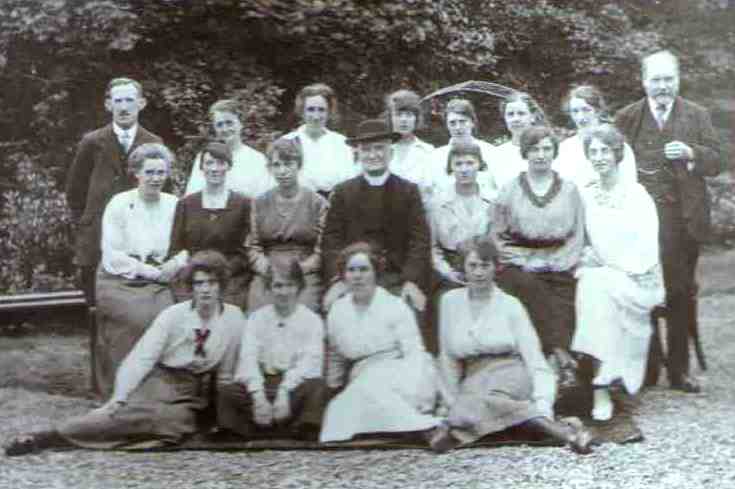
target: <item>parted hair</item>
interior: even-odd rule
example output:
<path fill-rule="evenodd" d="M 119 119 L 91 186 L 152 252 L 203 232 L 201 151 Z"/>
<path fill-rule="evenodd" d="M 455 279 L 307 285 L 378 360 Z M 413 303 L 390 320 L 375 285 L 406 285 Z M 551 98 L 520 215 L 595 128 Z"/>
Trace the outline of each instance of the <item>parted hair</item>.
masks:
<path fill-rule="evenodd" d="M 296 137 L 281 137 L 269 144 L 266 153 L 268 165 L 271 164 L 276 154 L 280 155 L 281 157 L 285 156 L 290 159 L 296 159 L 298 162 L 298 168 L 301 169 L 303 165 L 303 149 L 300 139 L 297 135 Z"/>
<path fill-rule="evenodd" d="M 111 94 L 111 90 L 115 87 L 129 84 L 134 86 L 138 93 L 139 97 L 144 98 L 144 93 L 143 88 L 141 83 L 131 78 L 125 77 L 119 77 L 111 80 L 108 83 L 105 94 L 108 98 Z"/>
<path fill-rule="evenodd" d="M 568 91 L 562 102 L 561 110 L 569 115 L 570 109 L 570 101 L 574 98 L 579 98 L 583 100 L 597 111 L 598 116 L 602 122 L 611 122 L 611 118 L 608 107 L 603 94 L 598 88 L 592 85 L 580 85 L 572 88 Z"/>
<path fill-rule="evenodd" d="M 413 91 L 405 89 L 401 89 L 388 94 L 385 98 L 385 106 L 389 120 L 392 113 L 400 111 L 408 111 L 412 113 L 416 116 L 416 124 L 415 129 L 417 130 L 424 127 L 424 120 L 423 113 L 420 106 L 420 96 Z"/>
<path fill-rule="evenodd" d="M 527 92 L 516 91 L 515 92 L 501 100 L 499 107 L 500 114 L 504 117 L 507 106 L 512 103 L 519 102 L 524 103 L 533 117 L 532 121 L 532 125 L 542 125 L 546 124 L 546 115 L 539 105 Z"/>
<path fill-rule="evenodd" d="M 550 138 L 554 146 L 554 158 L 558 157 L 559 147 L 559 139 L 554 133 L 552 129 L 547 126 L 532 126 L 522 131 L 520 138 L 520 152 L 523 159 L 527 159 L 529 150 L 545 138 Z"/>
<path fill-rule="evenodd" d="M 302 119 L 304 108 L 306 98 L 314 96 L 322 96 L 326 99 L 328 108 L 328 122 L 333 123 L 337 123 L 339 118 L 338 109 L 338 101 L 335 91 L 329 85 L 322 83 L 315 83 L 303 87 L 298 93 L 294 102 L 294 113 L 297 118 Z"/>
<path fill-rule="evenodd" d="M 462 260 L 462 268 L 464 269 L 465 263 L 467 259 L 472 253 L 476 253 L 480 260 L 493 263 L 497 265 L 499 261 L 499 252 L 493 240 L 487 236 L 477 235 L 463 242 L 460 249 Z"/>
<path fill-rule="evenodd" d="M 478 158 L 479 162 L 479 171 L 487 170 L 488 166 L 484 159 L 480 146 L 473 142 L 463 142 L 454 142 L 450 145 L 450 149 L 448 153 L 446 167 L 445 169 L 447 174 L 451 174 L 453 172 L 452 167 L 452 160 L 459 156 L 474 156 Z"/>
<path fill-rule="evenodd" d="M 193 288 L 193 280 L 194 276 L 197 271 L 204 272 L 215 276 L 220 286 L 220 293 L 223 294 L 226 289 L 229 282 L 230 274 L 228 261 L 224 255 L 218 251 L 210 249 L 197 252 L 193 255 L 187 264 L 179 273 L 179 277 L 190 293 Z"/>
<path fill-rule="evenodd" d="M 266 289 L 271 290 L 276 276 L 283 277 L 296 283 L 298 288 L 299 292 L 303 290 L 306 284 L 303 269 L 298 260 L 294 258 L 292 258 L 285 263 L 279 262 L 274 262 L 271 267 L 268 268 L 264 277 Z"/>
<path fill-rule="evenodd" d="M 584 136 L 583 141 L 584 152 L 586 157 L 588 157 L 588 152 L 591 142 L 596 139 L 605 144 L 612 149 L 615 159 L 616 164 L 619 164 L 622 160 L 624 156 L 625 139 L 622 133 L 612 124 L 602 124 Z"/>
<path fill-rule="evenodd" d="M 131 175 L 135 174 L 142 169 L 145 160 L 150 159 L 163 159 L 167 164 L 169 172 L 175 161 L 174 155 L 168 147 L 161 143 L 146 143 L 137 147 L 128 157 L 128 171 Z"/>
<path fill-rule="evenodd" d="M 375 272 L 377 279 L 381 276 L 386 267 L 385 259 L 377 252 L 375 246 L 365 241 L 359 241 L 346 246 L 339 254 L 337 262 L 338 276 L 343 280 L 347 268 L 347 264 L 352 256 L 362 253 L 366 254 Z"/>
<path fill-rule="evenodd" d="M 204 159 L 205 154 L 208 154 L 216 159 L 227 162 L 229 168 L 232 168 L 233 163 L 232 158 L 232 153 L 229 147 L 224 143 L 218 140 L 208 141 L 201 152 L 201 157 L 199 161 L 200 169 L 203 169 Z"/>
<path fill-rule="evenodd" d="M 455 98 L 448 102 L 445 109 L 445 121 L 450 113 L 456 113 L 467 117 L 471 119 L 475 125 L 475 129 L 477 129 L 479 123 L 474 106 L 470 100 L 459 98 Z"/>

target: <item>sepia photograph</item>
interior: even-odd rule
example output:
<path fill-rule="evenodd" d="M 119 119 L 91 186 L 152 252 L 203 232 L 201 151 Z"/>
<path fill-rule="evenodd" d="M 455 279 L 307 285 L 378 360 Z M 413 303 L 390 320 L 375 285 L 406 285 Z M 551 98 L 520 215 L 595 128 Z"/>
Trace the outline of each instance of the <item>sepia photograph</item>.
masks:
<path fill-rule="evenodd" d="M 735 193 L 735 0 L 0 0 L 0 446 L 0 489 L 320 488 L 723 489 L 735 487 Z"/>

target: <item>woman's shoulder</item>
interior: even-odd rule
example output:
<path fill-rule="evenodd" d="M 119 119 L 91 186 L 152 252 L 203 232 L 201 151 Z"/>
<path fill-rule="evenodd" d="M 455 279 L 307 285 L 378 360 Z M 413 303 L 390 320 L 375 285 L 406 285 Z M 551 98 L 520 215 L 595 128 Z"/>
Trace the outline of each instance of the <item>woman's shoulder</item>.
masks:
<path fill-rule="evenodd" d="M 323 322 L 322 317 L 303 304 L 298 304 L 295 313 L 298 314 L 299 324 L 305 327 L 310 329 L 315 327 L 322 328 L 323 326 Z"/>
<path fill-rule="evenodd" d="M 223 317 L 230 321 L 238 322 L 246 320 L 246 315 L 240 307 L 227 303 L 223 303 Z"/>

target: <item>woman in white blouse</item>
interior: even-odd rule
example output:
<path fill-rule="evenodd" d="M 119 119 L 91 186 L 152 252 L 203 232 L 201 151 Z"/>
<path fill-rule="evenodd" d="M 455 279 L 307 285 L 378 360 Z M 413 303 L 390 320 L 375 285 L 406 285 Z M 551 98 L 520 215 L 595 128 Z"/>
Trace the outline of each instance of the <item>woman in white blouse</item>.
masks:
<path fill-rule="evenodd" d="M 520 135 L 526 129 L 532 126 L 537 126 L 545 124 L 546 118 L 544 113 L 534 99 L 528 94 L 524 92 L 516 92 L 501 101 L 500 106 L 500 112 L 507 128 L 512 138 L 496 147 L 497 164 L 494 171 L 498 188 L 502 188 L 507 183 L 527 169 L 527 164 L 520 152 Z"/>
<path fill-rule="evenodd" d="M 150 448 L 178 443 L 197 432 L 200 427 L 197 423 L 198 414 L 208 406 L 207 374 L 214 372 L 231 349 L 229 345 L 239 342 L 245 326 L 245 317 L 240 309 L 223 302 L 222 294 L 227 284 L 227 260 L 218 252 L 204 251 L 194 255 L 183 273 L 184 280 L 192 290 L 192 300 L 173 305 L 162 311 L 149 327 L 119 368 L 113 393 L 103 406 L 84 415 L 61 422 L 51 430 L 18 437 L 6 446 L 6 455 L 20 455 L 54 447 L 77 447 L 101 449 Z"/>
<path fill-rule="evenodd" d="M 447 292 L 442 298 L 440 322 L 440 365 L 445 387 L 442 402 L 448 413 L 447 420 L 431 439 L 431 445 L 434 450 L 443 452 L 459 444 L 472 442 L 488 434 L 526 423 L 568 444 L 577 452 L 586 453 L 590 451 L 590 435 L 581 425 L 571 426 L 555 422 L 553 408 L 556 392 L 556 379 L 543 354 L 538 337 L 524 308 L 518 300 L 499 289 L 492 283 L 499 253 L 489 238 L 477 238 L 468 245 L 463 256 L 463 266 L 468 286 Z"/>
<path fill-rule="evenodd" d="M 137 188 L 116 194 L 106 206 L 102 221 L 101 261 L 97 274 L 96 294 L 97 300 L 96 315 L 98 332 L 94 347 L 96 382 L 103 397 L 110 394 L 117 367 L 158 313 L 174 302 L 168 283 L 181 264 L 176 258 L 167 260 L 177 197 L 160 191 L 169 175 L 174 158 L 170 150 L 160 143 L 148 143 L 138 147 L 128 158 L 129 169 L 138 181 Z"/>
<path fill-rule="evenodd" d="M 242 104 L 236 100 L 230 99 L 224 99 L 216 102 L 209 108 L 209 116 L 215 138 L 225 143 L 228 147 L 231 154 L 232 164 L 227 179 L 226 185 L 228 189 L 239 192 L 252 199 L 275 185 L 266 169 L 266 158 L 262 153 L 245 144 L 242 140 Z M 195 158 L 186 188 L 185 195 L 193 194 L 204 189 L 206 185 L 206 181 L 201 161 L 204 152 L 200 152 Z"/>
<path fill-rule="evenodd" d="M 565 98 L 562 107 L 563 111 L 568 113 L 577 130 L 575 135 L 561 142 L 558 156 L 553 165 L 553 169 L 558 172 L 562 178 L 572 181 L 580 189 L 597 180 L 597 174 L 585 154 L 583 146 L 584 138 L 599 125 L 610 121 L 607 105 L 600 90 L 590 85 L 582 85 L 571 89 Z M 637 170 L 635 156 L 630 145 L 624 144 L 623 157 L 620 163 L 618 172 L 622 180 L 629 182 L 637 182 Z"/>
<path fill-rule="evenodd" d="M 603 125 L 588 134 L 584 141 L 584 150 L 599 178 L 581 191 L 585 209 L 588 244 L 581 265 L 577 270 L 578 281 L 576 302 L 577 326 L 571 349 L 589 355 L 599 362 L 597 373 L 593 380 L 594 398 L 592 417 L 597 420 L 609 420 L 613 414 L 613 404 L 610 397 L 610 388 L 619 383 L 629 394 L 635 394 L 641 387 L 645 372 L 651 332 L 650 321 L 650 310 L 665 299 L 659 262 L 657 210 L 653 201 L 642 185 L 623 179 L 620 166 L 624 157 L 624 138 L 613 126 Z"/>
<path fill-rule="evenodd" d="M 303 270 L 297 259 L 272 266 L 266 275 L 266 284 L 273 301 L 249 315 L 248 323 L 240 344 L 237 365 L 223 366 L 223 370 L 234 372 L 234 383 L 219 385 L 218 422 L 221 428 L 245 436 L 283 434 L 290 437 L 316 440 L 324 408 L 325 385 L 323 380 L 324 346 L 324 327 L 321 317 L 299 302 L 299 296 L 306 284 Z"/>
<path fill-rule="evenodd" d="M 320 442 L 346 441 L 359 434 L 415 432 L 433 430 L 441 421 L 432 414 L 436 404 L 439 380 L 432 358 L 425 348 L 413 312 L 403 300 L 376 285 L 377 276 L 382 270 L 381 260 L 367 243 L 358 242 L 345 248 L 340 257 L 341 277 L 349 288 L 348 294 L 334 302 L 327 317 L 327 385 L 333 397 L 326 410 L 320 436 Z"/>
<path fill-rule="evenodd" d="M 345 142 L 345 136 L 329 129 L 326 125 L 336 123 L 338 116 L 338 102 L 334 90 L 326 84 L 316 83 L 302 88 L 295 99 L 294 114 L 303 121 L 302 125 L 283 137 L 290 138 L 299 137 L 303 150 L 303 163 L 300 175 L 301 184 L 327 197 L 335 185 L 356 175 L 359 171 L 354 162 L 352 150 Z"/>

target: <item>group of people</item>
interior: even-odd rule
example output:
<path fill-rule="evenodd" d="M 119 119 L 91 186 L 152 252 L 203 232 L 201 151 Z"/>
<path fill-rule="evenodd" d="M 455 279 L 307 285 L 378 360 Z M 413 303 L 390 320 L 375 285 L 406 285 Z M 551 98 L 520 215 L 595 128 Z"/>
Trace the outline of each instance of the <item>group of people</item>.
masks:
<path fill-rule="evenodd" d="M 423 438 L 438 453 L 516 425 L 527 425 L 565 443 L 579 453 L 590 452 L 591 436 L 582 424 L 557 421 L 554 410 L 557 389 L 584 360 L 594 366 L 592 419 L 602 422 L 613 418 L 612 388 L 634 394 L 643 386 L 651 334 L 650 311 L 659 304 L 667 305 L 668 378 L 673 389 L 697 393 L 700 388 L 689 374 L 689 327 L 696 319 L 695 262 L 709 222 L 705 178 L 722 170 L 720 146 L 706 110 L 679 96 L 679 64 L 671 52 L 661 51 L 642 59 L 642 80 L 647 97 L 610 116 L 601 91 L 588 84 L 571 89 L 563 103 L 578 133 L 561 143 L 536 102 L 526 93 L 511 94 L 499 106 L 511 139 L 498 147 L 476 138 L 478 119 L 471 101 L 453 98 L 445 107 L 449 143 L 437 149 L 415 136 L 423 121 L 419 95 L 402 89 L 385 97 L 385 117 L 363 121 L 349 139 L 327 127 L 338 113 L 334 90 L 321 83 L 300 90 L 294 108 L 304 124 L 272 143 L 264 155 L 242 143 L 239 105 L 230 99 L 216 102 L 209 110 L 214 136 L 195 158 L 185 195 L 181 199 L 162 191 L 174 160 L 171 151 L 137 122 L 146 102 L 140 84 L 127 78 L 110 81 L 105 102 L 113 123 L 83 137 L 69 175 L 67 201 L 79 224 L 76 257 L 88 301 L 96 310 L 98 332 L 93 350 L 96 387 L 109 401 L 92 412 L 11 441 L 5 453 L 16 455 L 58 446 L 113 448 L 177 443 L 206 429 L 213 436 L 263 437 L 277 434 L 329 443 L 378 434 L 406 434 Z M 134 176 L 138 186 L 130 189 L 126 172 Z"/>

